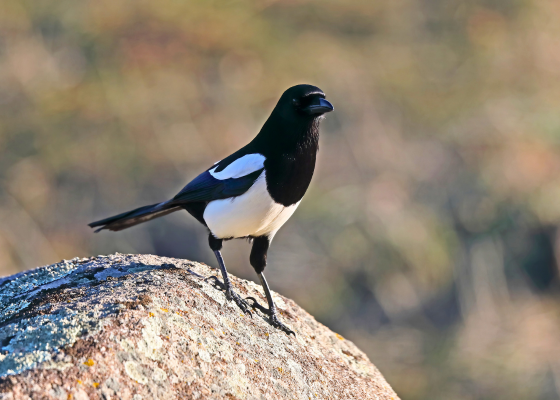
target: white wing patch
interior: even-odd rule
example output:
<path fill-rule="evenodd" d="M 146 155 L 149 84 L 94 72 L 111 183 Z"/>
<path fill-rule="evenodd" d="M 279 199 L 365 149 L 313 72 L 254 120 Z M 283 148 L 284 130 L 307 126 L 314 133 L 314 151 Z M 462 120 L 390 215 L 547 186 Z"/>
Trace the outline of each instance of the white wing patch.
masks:
<path fill-rule="evenodd" d="M 266 158 L 262 155 L 257 153 L 252 154 L 248 154 L 236 160 L 230 164 L 223 170 L 219 172 L 213 172 L 217 167 L 212 168 L 209 172 L 214 178 L 221 180 L 243 177 L 264 167 L 264 162 Z"/>

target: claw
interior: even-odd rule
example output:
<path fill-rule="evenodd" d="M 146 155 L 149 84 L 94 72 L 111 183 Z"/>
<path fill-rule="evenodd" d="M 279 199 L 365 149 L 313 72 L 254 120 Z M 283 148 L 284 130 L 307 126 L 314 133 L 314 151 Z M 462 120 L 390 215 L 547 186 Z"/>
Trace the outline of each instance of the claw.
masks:
<path fill-rule="evenodd" d="M 230 288 L 226 288 L 226 286 L 221 282 L 217 276 L 211 276 L 205 279 L 206 283 L 207 282 L 212 279 L 213 281 L 213 285 L 219 287 L 223 290 L 225 289 L 226 293 L 226 297 L 228 301 L 233 300 L 244 313 L 249 314 L 252 318 L 252 313 L 250 309 L 251 307 L 247 301 L 241 297 L 235 292 Z"/>
<path fill-rule="evenodd" d="M 293 331 L 281 322 L 279 320 L 275 312 L 270 316 L 271 322 L 271 323 L 274 327 L 279 329 L 286 333 L 288 335 L 293 334 L 295 338 L 297 336 L 296 335 L 294 331 Z"/>
<path fill-rule="evenodd" d="M 250 305 L 249 304 L 246 300 L 242 298 L 236 293 L 232 290 L 230 290 L 226 292 L 226 296 L 228 300 L 234 300 L 237 305 L 245 314 L 249 314 L 252 318 L 253 315 L 250 309 Z"/>
<path fill-rule="evenodd" d="M 228 274 L 221 254 L 219 250 L 214 250 L 217 259 L 221 270 L 224 283 L 221 283 L 217 277 L 213 276 L 206 279 L 213 278 L 217 284 L 219 284 L 222 289 L 225 289 L 226 293 L 226 298 L 229 300 L 234 300 L 237 305 L 243 312 L 252 316 L 249 304 L 236 293 L 232 289 L 231 283 L 228 277 Z M 210 241 L 216 240 L 211 233 L 210 237 Z M 221 240 L 219 240 L 220 246 L 221 248 Z"/>

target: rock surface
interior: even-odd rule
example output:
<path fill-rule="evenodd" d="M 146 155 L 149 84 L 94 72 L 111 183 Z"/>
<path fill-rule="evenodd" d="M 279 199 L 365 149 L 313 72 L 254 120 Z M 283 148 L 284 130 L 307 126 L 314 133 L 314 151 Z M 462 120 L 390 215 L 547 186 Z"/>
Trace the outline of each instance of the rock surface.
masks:
<path fill-rule="evenodd" d="M 206 279 L 217 271 L 200 263 L 146 255 L 115 255 L 66 261 L 0 279 L 0 399 L 241 399 L 370 399 L 385 400 L 398 398 L 379 372 L 355 345 L 322 325 L 292 301 L 274 293 L 282 318 L 298 335 L 293 337 L 273 328 L 261 308 L 267 304 L 260 285 L 231 276 L 239 294 L 256 302 L 252 317 L 244 315 L 233 302 L 228 302 L 222 289 Z"/>

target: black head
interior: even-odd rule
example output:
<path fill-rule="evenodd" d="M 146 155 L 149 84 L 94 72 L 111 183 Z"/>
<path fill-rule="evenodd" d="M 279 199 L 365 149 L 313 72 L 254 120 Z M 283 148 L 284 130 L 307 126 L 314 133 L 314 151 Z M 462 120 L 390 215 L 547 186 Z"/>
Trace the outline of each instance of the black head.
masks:
<path fill-rule="evenodd" d="M 315 154 L 318 148 L 319 124 L 322 115 L 333 110 L 332 104 L 326 100 L 324 92 L 316 86 L 302 84 L 291 87 L 284 92 L 270 116 L 265 123 L 259 133 L 251 143 L 251 151 L 258 152 L 268 157 L 278 154 L 283 154 L 304 149 L 310 154 Z"/>
<path fill-rule="evenodd" d="M 284 92 L 277 104 L 275 109 L 284 119 L 295 121 L 300 120 L 312 120 L 328 112 L 333 111 L 334 108 L 330 102 L 325 99 L 325 95 L 322 90 L 315 86 L 304 84 L 291 87 Z"/>

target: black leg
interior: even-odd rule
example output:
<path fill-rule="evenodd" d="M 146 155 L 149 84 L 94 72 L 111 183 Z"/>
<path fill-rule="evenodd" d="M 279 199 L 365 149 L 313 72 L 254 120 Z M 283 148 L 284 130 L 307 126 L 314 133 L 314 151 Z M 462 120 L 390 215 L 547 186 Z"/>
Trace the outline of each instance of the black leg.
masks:
<path fill-rule="evenodd" d="M 250 310 L 250 305 L 233 290 L 231 283 L 229 279 L 226 267 L 222 256 L 220 250 L 222 246 L 222 240 L 214 238 L 211 233 L 209 237 L 210 246 L 213 250 L 218 262 L 221 272 L 223 279 L 226 292 L 226 299 L 235 301 L 235 302 L 243 312 L 248 314 L 252 316 L 252 312 Z"/>
<path fill-rule="evenodd" d="M 269 307 L 269 314 L 272 325 L 288 334 L 293 334 L 295 337 L 295 332 L 293 331 L 281 322 L 278 319 L 276 307 L 273 301 L 268 284 L 263 274 L 259 273 L 258 275 L 265 293 Z"/>
<path fill-rule="evenodd" d="M 273 301 L 268 284 L 262 272 L 266 268 L 267 253 L 270 243 L 269 237 L 262 237 L 254 238 L 250 259 L 251 264 L 257 273 L 266 296 L 269 307 L 269 313 L 271 324 L 275 327 L 289 334 L 293 334 L 295 336 L 294 332 L 281 322 L 278 319 L 276 307 Z"/>

